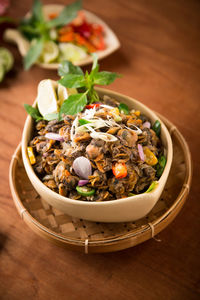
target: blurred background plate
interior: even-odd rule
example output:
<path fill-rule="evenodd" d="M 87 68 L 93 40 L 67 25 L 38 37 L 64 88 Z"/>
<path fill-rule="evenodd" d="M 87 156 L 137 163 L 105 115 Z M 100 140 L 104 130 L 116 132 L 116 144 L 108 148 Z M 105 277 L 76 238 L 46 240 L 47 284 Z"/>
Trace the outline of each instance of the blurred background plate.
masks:
<path fill-rule="evenodd" d="M 94 23 L 102 25 L 104 29 L 105 34 L 104 39 L 106 44 L 106 48 L 105 50 L 101 50 L 96 52 L 99 60 L 104 58 L 108 56 L 118 49 L 120 48 L 120 43 L 116 35 L 115 34 L 107 24 L 101 19 L 94 14 L 86 10 L 83 10 L 84 14 L 85 12 L 86 20 L 90 23 Z M 20 32 L 14 29 L 7 29 L 4 36 L 7 41 L 13 42 L 17 44 L 19 51 L 22 56 L 25 56 L 28 50 L 29 46 L 29 42 L 22 36 Z M 44 5 L 43 9 L 45 17 L 46 16 L 48 16 L 52 14 L 59 13 L 60 13 L 64 6 L 62 5 L 55 4 L 52 4 L 48 5 Z M 74 62 L 75 65 L 82 66 L 89 64 L 93 62 L 92 56 L 88 54 L 85 58 L 77 62 L 78 63 Z M 59 63 L 36 63 L 41 67 L 47 69 L 58 69 Z M 29 14 L 28 12 L 27 17 Z"/>

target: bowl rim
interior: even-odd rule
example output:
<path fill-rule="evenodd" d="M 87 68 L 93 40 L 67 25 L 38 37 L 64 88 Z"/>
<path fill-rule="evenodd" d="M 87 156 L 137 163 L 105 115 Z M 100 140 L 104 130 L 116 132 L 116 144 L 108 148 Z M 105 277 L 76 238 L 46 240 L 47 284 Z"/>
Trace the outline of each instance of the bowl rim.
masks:
<path fill-rule="evenodd" d="M 141 201 L 141 197 L 146 198 L 156 197 L 157 193 L 159 193 L 162 188 L 161 184 L 164 179 L 164 174 L 168 177 L 172 162 L 173 152 L 172 142 L 170 134 L 163 121 L 159 118 L 155 112 L 139 101 L 133 98 L 117 92 L 103 88 L 96 87 L 95 90 L 100 93 L 107 95 L 109 94 L 113 96 L 125 98 L 139 105 L 150 113 L 155 119 L 160 121 L 163 131 L 166 137 L 167 147 L 168 148 L 167 153 L 167 162 L 164 170 L 160 178 L 159 178 L 157 187 L 153 191 L 149 193 L 143 193 L 129 197 L 121 198 L 112 200 L 102 201 L 98 202 L 77 200 L 65 197 L 53 191 L 44 184 L 38 177 L 34 171 L 32 166 L 29 161 L 26 149 L 28 145 L 27 145 L 26 141 L 27 131 L 31 125 L 32 117 L 29 115 L 27 116 L 23 130 L 21 145 L 22 155 L 23 162 L 27 173 L 28 177 L 31 176 L 34 182 L 37 183 L 39 188 L 43 189 L 47 196 L 53 197 L 58 200 L 72 204 L 83 206 L 109 206 L 115 203 L 115 205 L 120 205 L 123 201 L 123 203 L 131 201 Z M 32 105 L 35 106 L 36 104 L 36 99 Z"/>

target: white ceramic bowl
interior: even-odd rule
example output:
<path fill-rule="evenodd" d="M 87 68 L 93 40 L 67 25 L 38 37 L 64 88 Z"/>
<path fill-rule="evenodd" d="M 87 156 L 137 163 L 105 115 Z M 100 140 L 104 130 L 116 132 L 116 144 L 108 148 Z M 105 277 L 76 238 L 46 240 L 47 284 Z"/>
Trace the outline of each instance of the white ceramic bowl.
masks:
<path fill-rule="evenodd" d="M 105 50 L 101 50 L 96 52 L 98 56 L 98 60 L 102 59 L 106 57 L 115 51 L 120 47 L 120 43 L 116 35 L 106 23 L 101 19 L 94 14 L 86 10 L 83 10 L 85 14 L 87 20 L 92 23 L 96 23 L 103 26 L 105 34 L 105 40 L 106 46 Z M 6 29 L 4 36 L 5 40 L 16 43 L 21 56 L 25 56 L 27 54 L 30 44 L 17 29 Z M 63 5 L 59 4 L 49 4 L 43 6 L 43 12 L 46 17 L 53 13 L 60 13 L 64 7 Z M 92 63 L 93 59 L 91 55 L 87 55 L 85 58 L 77 62 L 74 62 L 75 65 L 82 66 Z M 47 69 L 58 69 L 60 63 L 36 63 L 41 67 Z M 29 12 L 27 16 L 30 14 Z"/>
<path fill-rule="evenodd" d="M 120 222 L 133 221 L 141 218 L 148 214 L 157 202 L 164 188 L 171 166 L 173 153 L 171 137 L 166 127 L 160 119 L 156 115 L 156 114 L 143 104 L 138 101 L 131 98 L 106 89 L 97 88 L 96 89 L 100 96 L 107 95 L 118 100 L 119 101 L 125 103 L 130 107 L 140 111 L 151 119 L 152 122 L 158 119 L 161 123 L 161 139 L 167 154 L 167 162 L 163 173 L 160 179 L 159 179 L 157 188 L 151 192 L 121 199 L 102 202 L 89 202 L 71 199 L 62 196 L 45 186 L 35 173 L 29 161 L 27 153 L 27 146 L 32 136 L 32 126 L 33 122 L 30 116 L 27 117 L 23 131 L 22 142 L 22 155 L 25 168 L 28 176 L 32 184 L 41 197 L 51 205 L 69 215 L 80 218 L 92 221 L 107 222 Z"/>

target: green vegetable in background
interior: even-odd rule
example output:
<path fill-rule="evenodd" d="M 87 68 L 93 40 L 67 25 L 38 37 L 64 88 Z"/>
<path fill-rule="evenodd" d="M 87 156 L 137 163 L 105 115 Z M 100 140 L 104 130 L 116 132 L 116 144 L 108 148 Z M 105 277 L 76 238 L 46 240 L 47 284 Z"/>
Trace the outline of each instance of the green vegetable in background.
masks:
<path fill-rule="evenodd" d="M 13 66 L 14 61 L 12 53 L 7 49 L 2 47 L 0 47 L 0 83 L 4 78 L 5 74 L 10 71 Z"/>
<path fill-rule="evenodd" d="M 27 70 L 37 61 L 43 49 L 45 41 L 51 40 L 50 35 L 50 30 L 56 27 L 63 26 L 69 23 L 77 16 L 77 12 L 81 9 L 81 1 L 79 0 L 69 5 L 65 6 L 58 17 L 52 20 L 46 21 L 44 18 L 42 10 L 42 3 L 38 0 L 34 0 L 31 16 L 27 18 L 27 17 L 22 20 L 19 26 L 19 29 L 22 33 L 29 41 L 33 41 L 27 54 L 24 59 L 24 68 Z"/>
<path fill-rule="evenodd" d="M 89 74 L 87 70 L 84 74 L 80 68 L 75 66 L 69 61 L 65 61 L 60 65 L 58 73 L 63 77 L 59 81 L 59 83 L 68 88 L 81 88 L 82 92 L 78 94 L 69 96 L 68 100 L 65 100 L 61 107 L 60 112 L 60 119 L 62 114 L 76 114 L 82 110 L 86 104 L 90 104 L 94 102 L 99 101 L 99 97 L 94 88 L 94 84 L 103 85 L 107 85 L 113 82 L 119 75 L 115 73 L 104 71 L 99 73 L 99 67 L 96 54 L 93 54 L 93 63 L 92 68 Z"/>

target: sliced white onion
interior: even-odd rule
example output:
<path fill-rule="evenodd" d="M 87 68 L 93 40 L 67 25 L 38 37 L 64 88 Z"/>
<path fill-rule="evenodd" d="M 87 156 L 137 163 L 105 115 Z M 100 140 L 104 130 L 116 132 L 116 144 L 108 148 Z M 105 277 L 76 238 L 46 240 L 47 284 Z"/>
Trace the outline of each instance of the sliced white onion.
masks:
<path fill-rule="evenodd" d="M 86 179 L 88 179 L 89 175 L 90 177 L 92 173 L 92 167 L 90 162 L 86 157 L 82 156 L 76 158 L 73 163 L 72 167 L 73 167 L 75 173 L 80 177 Z"/>
<path fill-rule="evenodd" d="M 143 123 L 143 127 L 145 128 L 149 128 L 149 130 L 151 126 L 150 122 L 147 121 Z"/>
<path fill-rule="evenodd" d="M 107 133 L 98 132 L 92 131 L 94 132 L 90 133 L 90 136 L 95 139 L 99 139 L 103 140 L 107 142 L 114 142 L 118 140 L 115 136 Z"/>
<path fill-rule="evenodd" d="M 61 141 L 61 142 L 64 141 L 64 138 L 60 135 L 56 133 L 48 132 L 50 133 L 46 133 L 45 136 L 45 138 L 54 140 Z"/>
<path fill-rule="evenodd" d="M 142 145 L 140 144 L 137 145 L 139 154 L 141 161 L 144 161 L 145 159 L 145 158 Z"/>
<path fill-rule="evenodd" d="M 124 127 L 130 130 L 133 131 L 138 135 L 140 135 L 142 132 L 142 130 L 135 125 L 131 125 L 134 126 L 136 129 L 135 130 L 129 127 L 126 126 Z"/>
<path fill-rule="evenodd" d="M 74 120 L 71 127 L 70 134 L 70 138 L 72 142 L 72 146 L 73 145 L 75 133 L 76 133 L 76 129 L 78 126 L 78 114 L 77 116 Z"/>
<path fill-rule="evenodd" d="M 103 108 L 111 109 L 115 108 L 115 107 L 108 105 L 100 104 L 100 107 L 105 107 Z"/>

